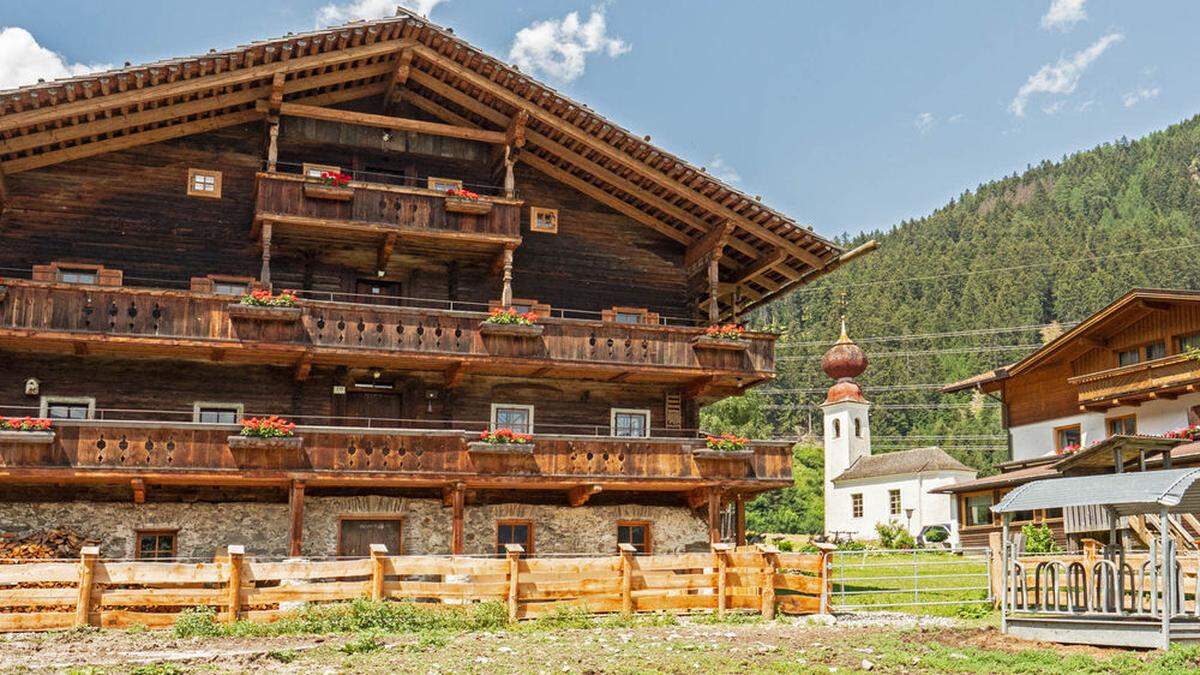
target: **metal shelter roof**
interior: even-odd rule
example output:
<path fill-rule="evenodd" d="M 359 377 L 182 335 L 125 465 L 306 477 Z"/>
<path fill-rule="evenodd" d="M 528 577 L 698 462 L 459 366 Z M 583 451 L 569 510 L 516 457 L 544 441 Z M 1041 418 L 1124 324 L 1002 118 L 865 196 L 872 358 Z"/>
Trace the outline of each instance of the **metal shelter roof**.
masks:
<path fill-rule="evenodd" d="M 1156 513 L 1165 507 L 1171 512 L 1200 512 L 1200 468 L 1179 469 L 1109 474 L 1041 480 L 1025 484 L 1009 492 L 992 510 L 997 513 L 1010 513 L 1027 510 L 1081 506 L 1107 506 L 1123 516 Z"/>

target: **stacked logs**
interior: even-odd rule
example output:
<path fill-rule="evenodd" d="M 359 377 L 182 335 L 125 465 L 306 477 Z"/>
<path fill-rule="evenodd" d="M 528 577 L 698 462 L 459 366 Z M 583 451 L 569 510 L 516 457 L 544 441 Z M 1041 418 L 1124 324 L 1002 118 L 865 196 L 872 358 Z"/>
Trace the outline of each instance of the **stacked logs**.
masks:
<path fill-rule="evenodd" d="M 0 562 L 36 559 L 69 559 L 78 558 L 82 547 L 88 545 L 94 545 L 98 542 L 88 539 L 71 530 L 54 529 L 34 532 L 20 536 L 14 533 L 0 533 Z"/>

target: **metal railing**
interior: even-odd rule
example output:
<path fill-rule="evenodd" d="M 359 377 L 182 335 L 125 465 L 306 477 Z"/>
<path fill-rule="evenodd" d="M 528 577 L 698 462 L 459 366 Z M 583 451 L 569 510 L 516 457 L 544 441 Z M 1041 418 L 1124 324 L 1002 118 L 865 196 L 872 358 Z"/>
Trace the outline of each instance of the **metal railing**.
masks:
<path fill-rule="evenodd" d="M 853 610 L 954 605 L 989 604 L 994 602 L 991 580 L 990 549 L 983 547 L 951 549 L 910 549 L 834 551 L 831 562 L 830 599 L 834 610 Z"/>
<path fill-rule="evenodd" d="M 410 176 L 400 173 L 341 168 L 340 172 L 351 177 L 352 181 L 427 190 L 430 178 L 449 178 L 451 177 L 419 176 Z M 462 181 L 462 187 L 478 194 L 497 197 L 506 197 L 504 187 L 491 184 Z M 304 164 L 295 162 L 276 162 L 274 173 L 297 175 L 304 175 Z M 268 163 L 264 161 L 261 165 L 263 171 L 268 171 Z M 318 162 L 313 162 L 317 167 L 322 164 Z"/>

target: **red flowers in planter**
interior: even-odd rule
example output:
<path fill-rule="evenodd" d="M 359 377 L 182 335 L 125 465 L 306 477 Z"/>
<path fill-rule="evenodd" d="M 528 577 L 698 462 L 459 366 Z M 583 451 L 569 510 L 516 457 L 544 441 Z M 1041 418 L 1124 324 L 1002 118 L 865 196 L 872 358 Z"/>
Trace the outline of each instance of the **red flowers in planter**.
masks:
<path fill-rule="evenodd" d="M 532 442 L 533 436 L 530 434 L 523 434 L 514 432 L 510 429 L 504 428 L 494 430 L 481 432 L 480 437 L 480 441 L 491 444 L 526 444 Z"/>
<path fill-rule="evenodd" d="M 321 172 L 320 181 L 325 185 L 335 187 L 345 187 L 352 179 L 351 175 L 340 172 L 327 172 Z"/>
<path fill-rule="evenodd" d="M 1173 430 L 1164 434 L 1164 437 L 1169 438 L 1185 439 L 1191 441 L 1200 440 L 1200 423 L 1183 428 Z"/>
<path fill-rule="evenodd" d="M 254 290 L 240 298 L 240 304 L 255 306 L 280 307 L 294 307 L 297 303 L 297 296 L 290 290 L 283 290 L 278 295 L 274 295 L 268 290 Z"/>
<path fill-rule="evenodd" d="M 278 416 L 273 415 L 265 418 L 249 418 L 241 420 L 243 428 L 240 432 L 242 436 L 261 438 L 279 438 L 294 436 L 296 424 Z"/>
<path fill-rule="evenodd" d="M 505 325 L 525 325 L 530 326 L 535 324 L 538 317 L 534 312 L 518 313 L 514 308 L 493 308 L 485 322 L 486 323 Z"/>
<path fill-rule="evenodd" d="M 726 324 L 724 325 L 717 325 L 709 326 L 705 331 L 705 336 L 712 339 L 729 340 L 737 340 L 742 339 L 745 329 L 735 324 Z"/>
<path fill-rule="evenodd" d="M 1070 455 L 1076 453 L 1080 448 L 1080 444 L 1069 444 L 1055 450 L 1057 455 Z"/>
<path fill-rule="evenodd" d="M 457 197 L 474 201 L 478 200 L 480 196 L 476 193 L 462 188 L 451 188 L 446 191 L 447 196 Z"/>
<path fill-rule="evenodd" d="M 11 431 L 29 431 L 33 432 L 50 430 L 52 426 L 52 420 L 48 419 L 35 419 L 28 416 L 24 418 L 0 418 L 0 430 Z"/>
<path fill-rule="evenodd" d="M 745 450 L 749 442 L 748 438 L 738 436 L 734 434 L 727 433 L 719 436 L 706 436 L 706 444 L 708 449 L 723 452 L 732 452 Z"/>

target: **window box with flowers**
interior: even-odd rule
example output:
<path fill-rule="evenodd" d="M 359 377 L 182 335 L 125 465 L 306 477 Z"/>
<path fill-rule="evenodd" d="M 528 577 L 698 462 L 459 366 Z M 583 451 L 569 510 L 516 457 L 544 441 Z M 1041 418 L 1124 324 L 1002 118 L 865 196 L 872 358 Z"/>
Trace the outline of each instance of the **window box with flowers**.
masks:
<path fill-rule="evenodd" d="M 461 188 L 452 188 L 446 191 L 445 206 L 447 212 L 477 215 L 488 214 L 492 209 L 492 202 L 481 199 L 477 193 Z"/>
<path fill-rule="evenodd" d="M 512 308 L 494 308 L 480 326 L 480 334 L 487 336 L 505 336 L 523 338 L 537 338 L 543 334 L 543 327 L 537 323 L 537 315 L 532 312 L 520 313 Z"/>
<path fill-rule="evenodd" d="M 353 178 L 346 173 L 325 171 L 319 176 L 304 183 L 304 194 L 308 198 L 341 201 L 348 201 L 353 198 L 354 189 L 348 185 Z"/>
<path fill-rule="evenodd" d="M 703 334 L 696 336 L 693 340 L 693 345 L 698 349 L 704 349 L 734 351 L 747 351 L 748 344 L 744 337 L 745 329 L 735 324 L 710 325 Z"/>
<path fill-rule="evenodd" d="M 268 417 L 258 418 L 248 418 L 241 420 L 242 429 L 239 435 L 228 436 L 227 441 L 231 450 L 265 450 L 298 451 L 303 447 L 303 438 L 295 434 L 296 424 L 280 417 L 272 415 Z"/>
<path fill-rule="evenodd" d="M 1169 431 L 1162 435 L 1166 438 L 1183 439 L 1190 441 L 1195 441 L 1200 440 L 1200 423 L 1186 427 Z"/>
<path fill-rule="evenodd" d="M 291 291 L 285 290 L 276 295 L 265 289 L 252 291 L 241 297 L 238 302 L 228 306 L 230 316 L 235 319 L 286 322 L 293 322 L 299 320 L 301 313 L 295 294 Z"/>
<path fill-rule="evenodd" d="M 750 439 L 732 434 L 724 434 L 717 436 L 707 436 L 705 446 L 701 448 L 693 448 L 692 453 L 693 459 L 722 462 L 746 462 L 754 457 L 754 451 L 749 447 Z"/>
<path fill-rule="evenodd" d="M 52 419 L 38 419 L 26 417 L 24 418 L 0 418 L 0 443 L 7 443 L 41 445 L 49 444 L 54 441 L 55 433 L 52 428 Z"/>
<path fill-rule="evenodd" d="M 506 428 L 481 432 L 477 440 L 468 443 L 468 451 L 473 454 L 488 455 L 532 455 L 535 445 L 531 434 L 518 433 Z"/>
<path fill-rule="evenodd" d="M 1077 444 L 1072 443 L 1056 449 L 1055 453 L 1060 456 L 1065 456 L 1072 455 L 1079 451 L 1081 446 Z"/>

